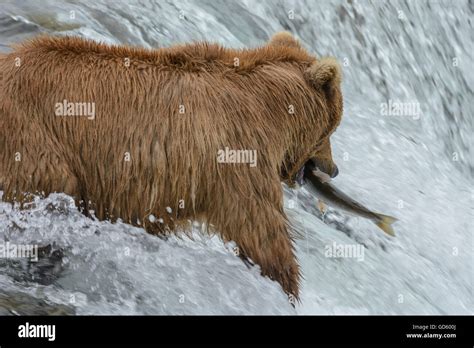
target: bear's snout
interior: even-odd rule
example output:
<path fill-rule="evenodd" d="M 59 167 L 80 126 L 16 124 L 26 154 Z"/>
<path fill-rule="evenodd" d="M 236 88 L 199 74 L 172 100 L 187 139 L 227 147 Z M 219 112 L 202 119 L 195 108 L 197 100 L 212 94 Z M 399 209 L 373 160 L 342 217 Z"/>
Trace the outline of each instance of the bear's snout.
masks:
<path fill-rule="evenodd" d="M 330 173 L 331 178 L 335 178 L 339 173 L 338 167 L 334 164 L 334 168 L 331 174 Z"/>
<path fill-rule="evenodd" d="M 310 162 L 312 162 L 311 166 L 315 168 L 314 169 L 318 170 L 326 175 L 331 178 L 335 178 L 339 173 L 339 171 L 337 165 L 332 161 L 320 159 L 314 157 L 312 158 L 311 158 Z"/>

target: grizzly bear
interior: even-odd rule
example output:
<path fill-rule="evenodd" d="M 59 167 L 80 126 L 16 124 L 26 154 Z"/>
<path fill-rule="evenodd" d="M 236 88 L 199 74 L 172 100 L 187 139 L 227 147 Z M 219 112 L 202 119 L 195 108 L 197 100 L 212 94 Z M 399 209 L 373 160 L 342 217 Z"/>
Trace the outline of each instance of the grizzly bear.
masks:
<path fill-rule="evenodd" d="M 242 259 L 260 265 L 262 274 L 279 282 L 286 293 L 298 298 L 300 273 L 293 246 L 294 237 L 283 208 L 282 182 L 293 185 L 299 171 L 310 158 L 324 172 L 334 176 L 337 170 L 332 158 L 329 137 L 342 119 L 341 69 L 333 58 L 315 59 L 290 33 L 277 33 L 266 45 L 252 49 L 229 49 L 216 44 L 199 42 L 158 49 L 146 49 L 102 44 L 76 37 L 38 37 L 13 47 L 13 51 L 0 57 L 0 184 L 4 191 L 3 201 L 26 202 L 34 194 L 47 195 L 53 192 L 65 192 L 73 197 L 82 212 L 98 219 L 122 220 L 154 234 L 165 234 L 175 231 L 188 231 L 191 221 L 201 221 L 209 233 L 219 233 L 224 241 L 235 241 Z"/>

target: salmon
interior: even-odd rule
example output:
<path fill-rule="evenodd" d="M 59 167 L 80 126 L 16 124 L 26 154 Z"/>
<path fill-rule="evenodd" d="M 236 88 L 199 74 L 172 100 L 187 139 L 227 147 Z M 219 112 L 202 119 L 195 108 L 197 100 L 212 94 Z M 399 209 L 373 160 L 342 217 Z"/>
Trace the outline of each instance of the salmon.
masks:
<path fill-rule="evenodd" d="M 392 227 L 392 225 L 397 219 L 391 216 L 386 215 L 371 211 L 333 186 L 325 177 L 320 175 L 317 167 L 315 167 L 312 161 L 308 161 L 305 166 L 304 171 L 304 181 L 309 183 L 310 191 L 318 197 L 323 202 L 337 209 L 342 210 L 351 215 L 365 218 L 372 221 L 387 234 L 391 236 L 395 236 L 395 233 Z"/>

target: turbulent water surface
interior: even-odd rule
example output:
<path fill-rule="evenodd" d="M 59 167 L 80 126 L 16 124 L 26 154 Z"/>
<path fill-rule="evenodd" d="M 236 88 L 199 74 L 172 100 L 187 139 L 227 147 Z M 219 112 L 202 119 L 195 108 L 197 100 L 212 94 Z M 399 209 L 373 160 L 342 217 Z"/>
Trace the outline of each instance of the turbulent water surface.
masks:
<path fill-rule="evenodd" d="M 261 46 L 275 31 L 288 30 L 294 33 L 308 49 L 319 56 L 336 56 L 343 66 L 344 120 L 332 139 L 334 158 L 341 172 L 334 184 L 369 207 L 399 217 L 395 226 L 397 238 L 386 237 L 369 221 L 347 216 L 331 209 L 323 216 L 315 209 L 315 201 L 304 189 L 294 190 L 285 189 L 285 206 L 292 223 L 301 235 L 297 242 L 297 253 L 303 272 L 302 302 L 293 308 L 277 283 L 260 276 L 257 266 L 249 269 L 232 253 L 233 245 L 201 234 L 199 225 L 194 228 L 192 237 L 161 239 L 124 223 L 99 222 L 85 217 L 76 210 L 70 197 L 60 193 L 38 200 L 28 209 L 22 210 L 0 201 L 0 241 L 19 244 L 37 244 L 41 246 L 39 262 L 0 258 L 0 314 L 244 314 L 342 313 L 346 314 L 473 313 L 473 121 L 473 22 L 474 2 L 470 1 L 257 1 L 71 1 L 28 1 L 0 2 L 0 51 L 7 52 L 11 44 L 40 33 L 76 35 L 115 44 L 121 43 L 153 48 L 195 40 L 208 40 L 235 47 Z M 363 245 L 363 258 L 329 257 L 328 250 L 336 245 Z M 399 115 L 390 107 L 398 103 L 411 108 Z"/>

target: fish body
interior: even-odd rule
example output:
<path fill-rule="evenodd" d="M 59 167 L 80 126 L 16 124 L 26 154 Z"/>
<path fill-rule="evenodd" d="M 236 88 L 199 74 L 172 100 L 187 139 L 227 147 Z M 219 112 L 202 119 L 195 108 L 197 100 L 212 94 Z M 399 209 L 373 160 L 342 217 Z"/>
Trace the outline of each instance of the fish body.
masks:
<path fill-rule="evenodd" d="M 391 236 L 395 236 L 395 234 L 391 224 L 397 220 L 396 218 L 371 211 L 336 188 L 327 181 L 322 179 L 318 174 L 317 169 L 310 165 L 306 165 L 304 171 L 304 178 L 309 184 L 310 190 L 321 200 L 329 205 L 346 212 L 352 215 L 366 218 L 372 221 L 387 234 Z"/>

